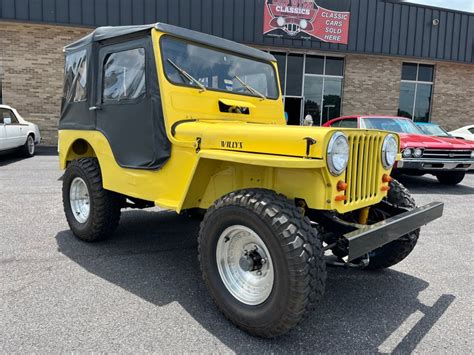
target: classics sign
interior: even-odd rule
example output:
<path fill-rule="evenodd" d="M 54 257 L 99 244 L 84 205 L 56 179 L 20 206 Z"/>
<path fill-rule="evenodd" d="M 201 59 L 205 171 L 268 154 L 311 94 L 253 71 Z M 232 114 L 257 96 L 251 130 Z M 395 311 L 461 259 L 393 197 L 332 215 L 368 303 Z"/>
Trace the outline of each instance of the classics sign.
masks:
<path fill-rule="evenodd" d="M 283 37 L 286 36 L 307 39 L 316 38 L 325 42 L 347 44 L 348 39 L 350 12 L 333 11 L 319 6 L 312 0 L 265 0 L 264 7 L 264 18 L 263 33 L 269 36 Z"/>

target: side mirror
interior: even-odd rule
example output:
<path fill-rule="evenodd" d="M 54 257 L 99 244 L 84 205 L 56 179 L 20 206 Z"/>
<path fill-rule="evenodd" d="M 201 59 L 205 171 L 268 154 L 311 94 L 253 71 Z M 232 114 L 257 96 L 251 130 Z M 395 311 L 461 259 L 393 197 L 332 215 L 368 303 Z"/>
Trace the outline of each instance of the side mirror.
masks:
<path fill-rule="evenodd" d="M 6 125 L 12 124 L 10 123 L 12 122 L 10 117 L 5 117 L 4 119 L 3 117 L 3 123 Z"/>

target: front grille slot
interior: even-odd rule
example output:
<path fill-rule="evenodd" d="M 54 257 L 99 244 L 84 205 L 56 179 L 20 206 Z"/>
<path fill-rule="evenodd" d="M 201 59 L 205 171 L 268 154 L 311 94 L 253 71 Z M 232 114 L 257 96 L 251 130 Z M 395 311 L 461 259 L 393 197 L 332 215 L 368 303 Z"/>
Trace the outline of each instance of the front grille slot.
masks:
<path fill-rule="evenodd" d="M 347 198 L 344 204 L 351 205 L 369 199 L 377 197 L 378 191 L 377 177 L 379 176 L 380 162 L 380 155 L 383 136 L 381 133 L 352 133 L 348 135 L 350 151 L 350 156 L 346 173 L 346 180 L 348 187 L 345 194 Z"/>
<path fill-rule="evenodd" d="M 423 153 L 423 158 L 441 159 L 446 160 L 446 159 L 451 160 L 463 160 L 468 159 L 468 161 L 471 157 L 471 151 L 469 150 L 457 150 L 437 149 L 425 149 Z"/>

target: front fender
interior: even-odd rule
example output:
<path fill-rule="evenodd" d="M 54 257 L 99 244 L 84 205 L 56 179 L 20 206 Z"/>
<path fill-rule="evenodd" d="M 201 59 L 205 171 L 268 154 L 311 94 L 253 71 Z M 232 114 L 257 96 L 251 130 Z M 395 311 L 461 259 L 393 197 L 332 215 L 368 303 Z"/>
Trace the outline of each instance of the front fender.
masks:
<path fill-rule="evenodd" d="M 266 188 L 283 194 L 290 198 L 304 198 L 309 206 L 315 208 L 325 206 L 327 193 L 332 193 L 325 167 L 325 161 L 318 159 L 311 159 L 240 152 L 212 150 L 201 150 L 198 154 L 198 158 L 191 174 L 183 195 L 183 199 L 179 202 L 178 210 L 200 207 L 206 209 L 216 200 L 222 196 L 233 191 L 246 188 Z M 318 186 L 319 193 L 315 193 Z"/>

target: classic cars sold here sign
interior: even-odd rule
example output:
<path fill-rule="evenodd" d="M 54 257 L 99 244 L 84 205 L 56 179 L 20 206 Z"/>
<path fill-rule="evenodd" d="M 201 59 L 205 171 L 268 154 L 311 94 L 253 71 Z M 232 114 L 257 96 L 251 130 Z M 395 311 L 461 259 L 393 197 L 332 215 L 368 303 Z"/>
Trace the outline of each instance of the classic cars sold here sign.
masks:
<path fill-rule="evenodd" d="M 300 39 L 308 39 L 315 38 L 325 42 L 347 44 L 349 27 L 350 12 L 330 10 L 316 4 L 314 0 L 265 0 L 264 7 L 264 16 L 263 33 L 269 36 L 299 38 Z"/>

